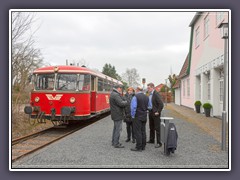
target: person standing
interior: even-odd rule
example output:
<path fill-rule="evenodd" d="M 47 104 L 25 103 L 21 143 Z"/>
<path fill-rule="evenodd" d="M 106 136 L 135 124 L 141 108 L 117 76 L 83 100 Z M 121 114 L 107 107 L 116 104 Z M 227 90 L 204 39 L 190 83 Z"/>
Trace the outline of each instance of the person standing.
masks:
<path fill-rule="evenodd" d="M 162 144 L 160 138 L 160 125 L 161 119 L 160 121 L 161 112 L 164 106 L 159 93 L 154 90 L 154 85 L 153 83 L 149 83 L 147 86 L 149 95 L 149 103 L 148 107 L 149 111 L 149 122 L 150 134 L 150 138 L 148 142 L 146 143 L 153 143 L 154 145 L 155 133 L 156 131 L 156 135 L 157 143 L 155 147 L 158 148 L 162 146 Z"/>
<path fill-rule="evenodd" d="M 142 91 L 143 90 L 141 87 L 137 87 L 135 95 L 132 99 L 131 104 L 131 114 L 133 121 L 133 127 L 134 133 L 136 140 L 136 144 L 135 148 L 130 149 L 133 151 L 140 151 L 145 150 L 146 142 L 146 127 L 147 117 L 148 103 L 149 99 L 148 98 Z"/>
<path fill-rule="evenodd" d="M 119 143 L 120 136 L 122 129 L 122 122 L 124 118 L 124 108 L 126 107 L 127 103 L 128 102 L 124 100 L 122 94 L 122 86 L 120 85 L 115 85 L 113 88 L 113 90 L 110 96 L 110 105 L 111 117 L 114 123 L 113 131 L 112 136 L 112 145 L 116 148 L 124 148 L 124 146 L 123 145 Z"/>
<path fill-rule="evenodd" d="M 134 95 L 134 89 L 131 87 L 130 86 L 127 90 L 127 92 L 124 97 L 125 97 L 125 101 L 126 99 L 128 103 L 126 107 L 125 108 L 125 117 L 124 122 L 126 123 L 127 137 L 126 142 L 129 142 L 131 139 L 131 135 L 132 137 L 132 143 L 135 143 L 135 139 L 133 129 L 133 124 L 131 116 L 131 109 L 130 104 L 131 106 L 131 101 Z"/>

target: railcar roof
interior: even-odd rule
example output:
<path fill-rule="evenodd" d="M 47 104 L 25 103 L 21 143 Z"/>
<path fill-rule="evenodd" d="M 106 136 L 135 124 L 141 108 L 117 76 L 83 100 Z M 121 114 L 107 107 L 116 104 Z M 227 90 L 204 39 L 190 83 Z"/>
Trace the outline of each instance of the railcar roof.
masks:
<path fill-rule="evenodd" d="M 60 66 L 49 66 L 36 69 L 33 73 L 36 74 L 49 73 L 53 73 L 55 72 L 54 69 L 57 68 L 58 68 L 58 70 L 57 72 L 62 73 L 78 73 L 91 74 L 100 77 L 104 79 L 112 80 L 112 81 L 117 83 L 122 84 L 121 82 L 113 78 L 103 74 L 100 72 L 95 71 L 84 67 L 74 66 L 58 65 Z"/>

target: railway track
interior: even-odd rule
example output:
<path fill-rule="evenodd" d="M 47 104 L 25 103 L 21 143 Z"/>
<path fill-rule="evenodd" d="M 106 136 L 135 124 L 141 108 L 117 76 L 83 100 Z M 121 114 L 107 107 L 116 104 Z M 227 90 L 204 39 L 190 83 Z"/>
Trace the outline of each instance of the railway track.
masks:
<path fill-rule="evenodd" d="M 60 127 L 54 127 L 29 135 L 16 139 L 12 140 L 12 162 L 14 162 L 19 159 L 36 151 L 40 149 L 69 135 L 89 125 L 94 123 L 110 114 L 108 111 L 107 113 L 97 116 L 85 121 L 82 121 L 78 123 L 71 124 L 64 128 Z"/>

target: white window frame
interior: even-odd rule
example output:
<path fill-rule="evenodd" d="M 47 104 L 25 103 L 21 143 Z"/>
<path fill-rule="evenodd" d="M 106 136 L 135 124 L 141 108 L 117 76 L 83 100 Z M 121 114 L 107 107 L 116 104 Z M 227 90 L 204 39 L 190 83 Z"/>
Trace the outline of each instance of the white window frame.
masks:
<path fill-rule="evenodd" d="M 190 94 L 190 79 L 187 79 L 187 95 L 189 98 Z"/>
<path fill-rule="evenodd" d="M 207 38 L 209 35 L 209 24 L 210 22 L 208 14 L 204 19 L 204 38 Z"/>
<path fill-rule="evenodd" d="M 225 12 L 216 12 L 216 26 L 217 26 L 223 21 L 224 13 Z"/>
<path fill-rule="evenodd" d="M 200 44 L 200 38 L 199 40 L 200 36 L 200 26 L 198 26 L 195 31 L 195 48 L 197 48 Z"/>
<path fill-rule="evenodd" d="M 185 98 L 185 80 L 183 80 L 183 95 Z"/>

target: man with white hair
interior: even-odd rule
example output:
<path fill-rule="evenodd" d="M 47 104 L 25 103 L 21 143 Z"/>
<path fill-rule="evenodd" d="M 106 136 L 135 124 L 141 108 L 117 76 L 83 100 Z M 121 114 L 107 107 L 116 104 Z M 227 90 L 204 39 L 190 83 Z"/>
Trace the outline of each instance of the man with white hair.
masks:
<path fill-rule="evenodd" d="M 133 121 L 133 129 L 136 140 L 136 147 L 131 149 L 133 151 L 140 151 L 145 150 L 146 142 L 146 127 L 147 117 L 148 103 L 149 99 L 148 98 L 142 91 L 143 90 L 142 87 L 137 87 L 135 92 L 136 92 L 134 97 L 132 98 L 131 105 L 131 114 Z"/>

